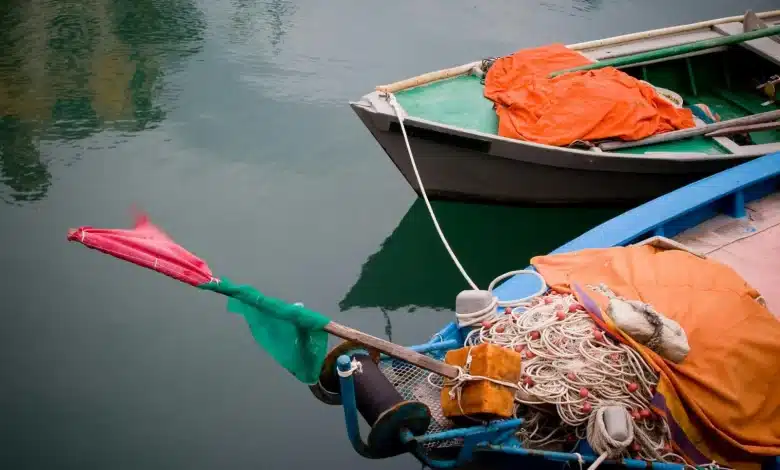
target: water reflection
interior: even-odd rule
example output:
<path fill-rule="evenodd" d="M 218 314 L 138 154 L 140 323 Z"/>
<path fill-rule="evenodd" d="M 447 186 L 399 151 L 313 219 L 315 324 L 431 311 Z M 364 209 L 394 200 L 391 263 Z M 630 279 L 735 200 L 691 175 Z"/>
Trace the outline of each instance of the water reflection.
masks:
<path fill-rule="evenodd" d="M 541 211 L 533 208 L 490 206 L 437 201 L 432 203 L 442 229 L 461 263 L 477 285 L 485 288 L 498 275 L 511 270 L 526 268 L 531 257 L 549 252 L 573 238 L 619 213 L 618 208 L 552 208 Z M 468 288 L 439 239 L 423 201 L 417 198 L 396 228 L 384 241 L 377 252 L 371 255 L 363 264 L 359 278 L 339 303 L 340 310 L 355 308 L 380 308 L 385 316 L 387 310 L 405 309 L 411 312 L 420 307 L 439 309 L 452 309 L 457 291 Z"/>
<path fill-rule="evenodd" d="M 5 116 L 0 119 L 0 181 L 4 182 L 12 192 L 7 196 L 0 191 L 0 198 L 7 203 L 20 203 L 38 200 L 44 197 L 51 183 L 51 176 L 46 165 L 41 162 L 40 154 L 35 140 L 33 126 L 28 123 L 22 122 L 17 117 Z"/>
<path fill-rule="evenodd" d="M 380 307 L 380 309 L 385 319 L 386 324 L 385 325 L 385 334 L 387 338 L 387 340 L 391 342 L 393 341 L 392 336 L 392 323 L 389 314 L 386 309 Z"/>
<path fill-rule="evenodd" d="M 234 0 L 234 12 L 232 16 L 232 29 L 231 34 L 235 42 L 247 43 L 252 38 L 255 32 L 268 30 L 268 42 L 270 43 L 273 55 L 278 55 L 281 51 L 281 46 L 283 39 L 289 28 L 289 19 L 295 13 L 296 7 L 286 0 L 271 0 L 260 2 L 256 0 Z M 268 28 L 256 28 L 255 21 L 263 21 Z"/>
<path fill-rule="evenodd" d="M 572 7 L 577 10 L 587 12 L 598 10 L 601 6 L 602 0 L 574 0 Z"/>
<path fill-rule="evenodd" d="M 598 10 L 601 6 L 603 0 L 544 0 L 540 2 L 540 6 L 556 13 L 567 13 L 573 16 L 581 16 L 576 13 L 589 13 Z"/>
<path fill-rule="evenodd" d="M 83 139 L 105 129 L 135 132 L 155 126 L 166 117 L 161 95 L 165 90 L 165 74 L 176 69 L 181 60 L 200 50 L 205 24 L 204 16 L 192 0 L 86 0 L 79 2 L 64 2 L 53 0 L 10 0 L 0 4 L 0 166 L 1 181 L 7 188 L 0 195 L 5 202 L 16 204 L 43 199 L 51 183 L 46 157 L 41 155 L 41 143 L 46 141 Z"/>

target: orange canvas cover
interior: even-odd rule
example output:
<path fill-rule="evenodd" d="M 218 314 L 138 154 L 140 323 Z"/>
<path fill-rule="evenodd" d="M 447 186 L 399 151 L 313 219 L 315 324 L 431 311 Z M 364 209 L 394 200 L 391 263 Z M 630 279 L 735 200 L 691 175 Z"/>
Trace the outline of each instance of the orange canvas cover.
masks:
<path fill-rule="evenodd" d="M 564 74 L 554 78 L 547 78 L 550 73 L 593 62 L 578 52 L 558 43 L 539 47 L 520 50 L 511 55 L 497 59 L 490 68 L 485 78 L 484 96 L 494 103 L 499 122 L 497 134 L 506 137 L 559 146 L 568 145 L 577 140 L 594 141 L 600 139 L 638 140 L 658 133 L 696 126 L 690 110 L 676 107 L 659 95 L 652 86 L 612 67 Z"/>
<path fill-rule="evenodd" d="M 597 322 L 637 349 L 660 374 L 660 379 L 652 404 L 653 410 L 666 417 L 670 425 L 675 450 L 696 465 L 714 461 L 739 469 L 760 469 L 760 456 L 780 456 L 780 322 L 755 299 L 760 295 L 729 266 L 679 250 L 664 251 L 646 245 L 583 250 L 577 252 L 535 257 L 530 261 L 555 291 L 574 292 L 584 304 L 588 297 L 597 303 L 601 311 L 592 314 Z M 608 298 L 588 287 L 605 283 L 616 295 L 649 303 L 659 312 L 679 323 L 686 332 L 690 347 L 690 354 L 678 364 L 667 361 L 618 330 L 606 313 Z"/>

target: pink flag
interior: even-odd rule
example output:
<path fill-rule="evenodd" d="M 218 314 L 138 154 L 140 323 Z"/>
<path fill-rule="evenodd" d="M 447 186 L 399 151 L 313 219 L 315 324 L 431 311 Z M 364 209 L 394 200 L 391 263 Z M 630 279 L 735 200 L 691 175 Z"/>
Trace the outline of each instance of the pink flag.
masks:
<path fill-rule="evenodd" d="M 164 232 L 149 222 L 145 215 L 137 215 L 134 229 L 100 229 L 87 226 L 69 230 L 67 240 L 78 242 L 90 248 L 95 249 L 146 268 L 151 269 L 188 284 L 198 286 L 215 280 L 210 269 L 206 263 L 176 243 Z"/>

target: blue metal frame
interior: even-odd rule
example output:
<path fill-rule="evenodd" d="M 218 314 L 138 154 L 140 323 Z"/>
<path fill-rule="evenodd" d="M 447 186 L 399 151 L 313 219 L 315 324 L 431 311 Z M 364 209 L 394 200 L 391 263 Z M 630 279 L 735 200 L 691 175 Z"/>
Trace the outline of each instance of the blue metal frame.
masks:
<path fill-rule="evenodd" d="M 746 215 L 745 204 L 780 189 L 780 153 L 774 153 L 711 176 L 642 205 L 602 224 L 557 249 L 551 253 L 571 252 L 583 249 L 628 245 L 656 235 L 671 237 L 720 213 L 724 213 L 740 218 Z M 507 419 L 483 425 L 418 436 L 404 430 L 400 438 L 420 461 L 432 468 L 451 469 L 471 461 L 477 452 L 493 452 L 521 457 L 538 456 L 550 461 L 572 465 L 580 461 L 586 465 L 598 458 L 583 439 L 571 453 L 526 449 L 514 435 L 514 431 L 523 424 L 523 419 Z M 371 458 L 360 434 L 352 375 L 339 377 L 347 433 L 352 446 L 359 454 Z M 433 336 L 429 342 L 411 347 L 417 352 L 439 355 L 462 346 L 465 333 L 452 321 Z M 531 277 L 518 275 L 506 281 L 493 292 L 503 300 L 530 295 L 538 289 L 538 281 Z M 454 438 L 464 439 L 456 459 L 440 460 L 430 457 L 423 448 L 422 443 L 450 440 Z M 621 465 L 627 468 L 651 468 L 665 470 L 682 470 L 685 466 L 677 464 L 654 463 L 633 459 L 624 459 L 619 461 L 609 460 L 604 462 Z M 337 369 L 345 374 L 351 367 L 351 356 L 343 355 L 337 359 Z M 763 469 L 780 470 L 780 457 L 767 459 Z"/>
<path fill-rule="evenodd" d="M 409 446 L 410 450 L 423 464 L 435 469 L 453 469 L 472 461 L 476 452 L 494 452 L 511 455 L 524 456 L 538 456 L 555 462 L 575 464 L 581 459 L 583 464 L 590 464 L 598 458 L 584 441 L 579 442 L 573 452 L 569 453 L 529 449 L 524 447 L 514 435 L 515 431 L 523 424 L 523 419 L 514 419 L 498 420 L 485 425 L 454 429 L 415 437 L 410 431 L 402 431 L 400 439 Z M 353 376 L 345 374 L 351 369 L 351 356 L 342 354 L 337 360 L 337 369 L 346 375 L 339 377 L 341 395 L 348 438 L 357 453 L 367 458 L 371 458 L 370 452 L 360 434 Z M 421 445 L 425 443 L 446 441 L 457 438 L 464 439 L 456 459 L 436 459 L 428 455 Z M 623 459 L 619 461 L 609 460 L 604 463 L 620 464 L 625 467 L 638 469 L 649 468 L 664 470 L 683 470 L 685 466 L 676 464 L 654 463 L 633 459 Z M 452 340 L 445 340 L 441 343 L 447 343 Z"/>

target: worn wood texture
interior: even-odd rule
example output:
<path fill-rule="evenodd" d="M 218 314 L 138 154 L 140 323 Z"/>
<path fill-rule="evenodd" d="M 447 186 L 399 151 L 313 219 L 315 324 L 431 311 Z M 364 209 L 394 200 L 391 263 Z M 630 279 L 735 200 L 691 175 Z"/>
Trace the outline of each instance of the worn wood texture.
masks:
<path fill-rule="evenodd" d="M 709 124 L 704 126 L 685 129 L 658 134 L 642 139 L 634 141 L 614 141 L 601 143 L 599 146 L 603 151 L 611 151 L 624 148 L 627 148 L 673 141 L 695 136 L 704 135 L 717 130 L 743 125 L 761 123 L 780 119 L 780 110 L 776 110 L 744 117 L 727 120 Z"/>
<path fill-rule="evenodd" d="M 773 26 L 773 27 L 752 31 L 745 33 L 732 35 L 709 39 L 671 47 L 658 49 L 633 55 L 614 58 L 551 73 L 549 76 L 554 77 L 567 73 L 588 70 L 598 69 L 606 67 L 620 67 L 654 59 L 669 58 L 692 52 L 699 51 L 716 47 L 741 43 L 778 34 L 780 33 L 780 26 Z"/>
<path fill-rule="evenodd" d="M 734 126 L 721 129 L 705 134 L 708 137 L 716 137 L 732 135 L 747 132 L 753 132 L 767 130 L 780 129 L 780 122 L 776 121 L 774 122 L 770 122 L 747 125 Z"/>
<path fill-rule="evenodd" d="M 482 61 L 478 61 L 450 68 L 434 71 L 385 85 L 377 86 L 376 90 L 381 92 L 392 93 L 406 89 L 426 84 L 443 79 L 451 78 L 468 73 L 473 68 L 480 65 Z"/>
<path fill-rule="evenodd" d="M 602 47 L 610 45 L 673 34 L 711 27 L 718 24 L 744 20 L 744 15 L 727 17 L 683 25 L 674 26 L 616 36 L 608 38 L 590 41 L 569 45 L 569 48 L 580 51 Z M 759 18 L 766 18 L 780 15 L 780 10 L 773 10 L 755 14 Z"/>
<path fill-rule="evenodd" d="M 403 360 L 424 369 L 450 379 L 454 379 L 458 377 L 459 373 L 457 368 L 437 360 L 404 347 L 331 321 L 324 327 L 325 331 L 338 337 L 358 343 L 375 349 L 397 359 Z"/>

